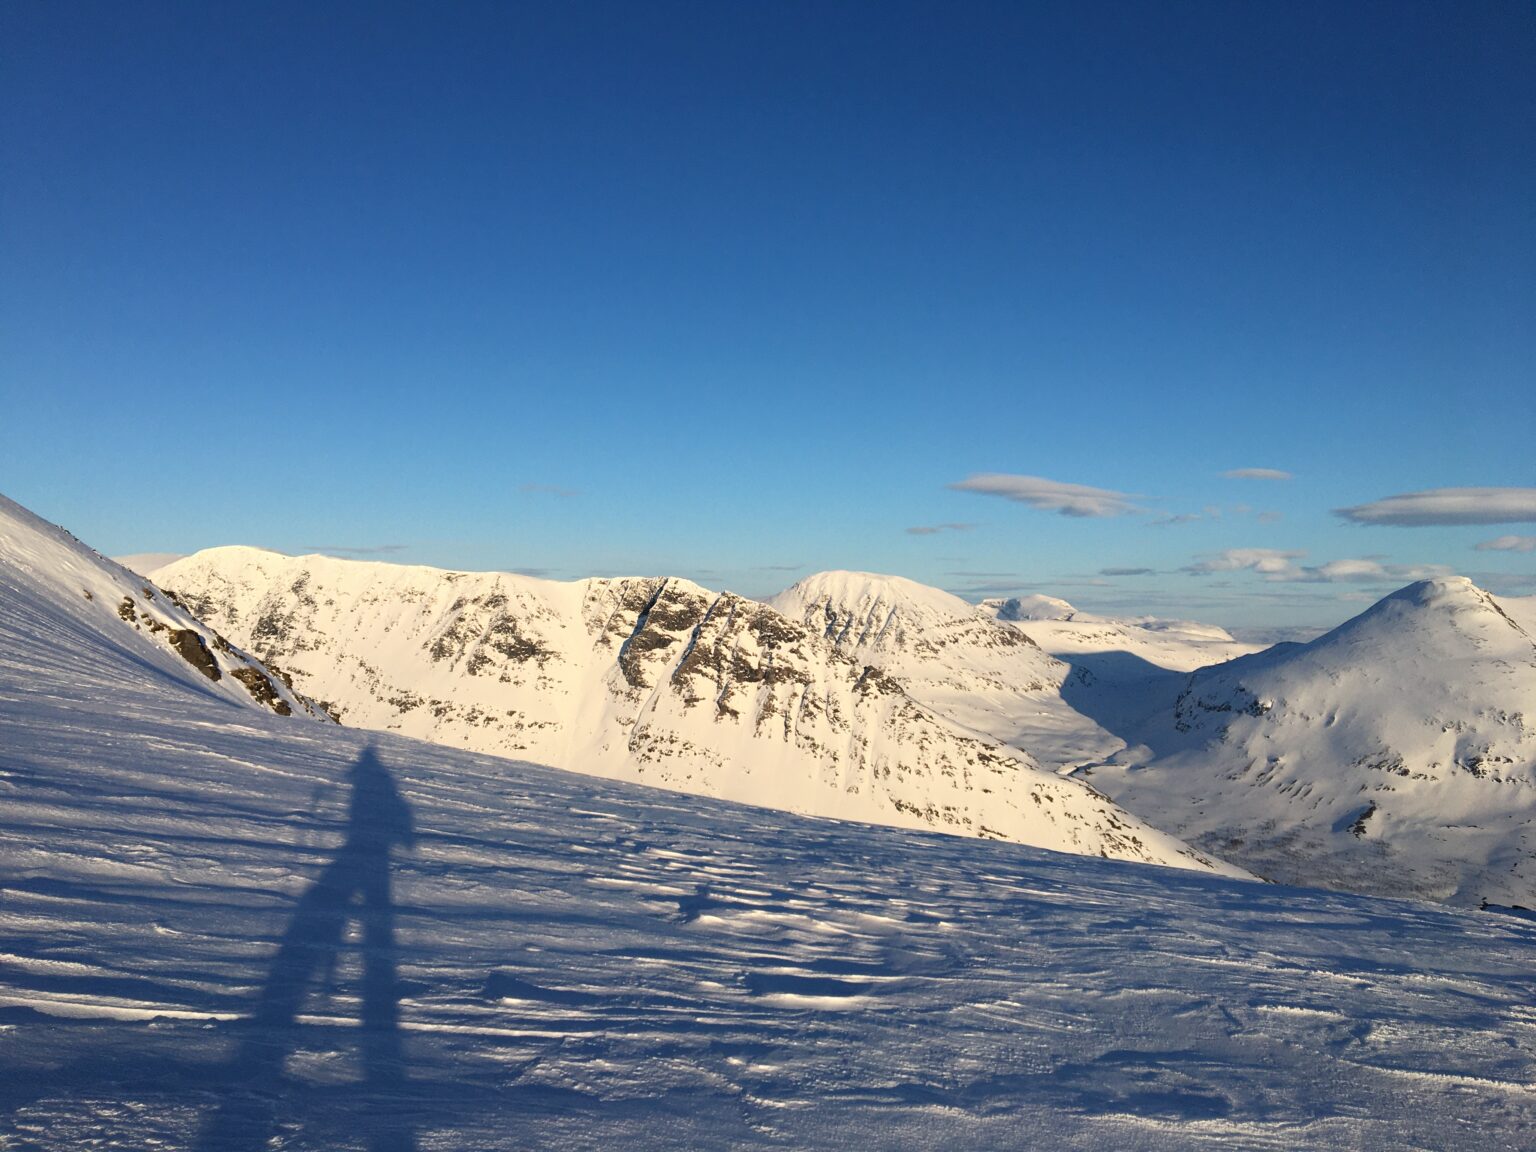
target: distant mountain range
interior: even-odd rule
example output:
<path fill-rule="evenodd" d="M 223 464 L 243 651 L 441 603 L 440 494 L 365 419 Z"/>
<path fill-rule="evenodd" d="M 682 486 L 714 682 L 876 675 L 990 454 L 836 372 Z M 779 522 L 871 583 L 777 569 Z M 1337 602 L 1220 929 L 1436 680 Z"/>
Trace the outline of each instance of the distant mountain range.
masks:
<path fill-rule="evenodd" d="M 1239 870 L 1187 847 L 988 729 L 959 725 L 860 653 L 762 603 L 672 578 L 594 579 L 567 583 L 506 574 L 478 574 L 313 556 L 294 558 L 246 547 L 200 552 L 154 573 L 202 618 L 288 668 L 301 689 L 331 702 L 345 722 L 592 774 L 810 814 L 1004 839 L 1064 851 L 1238 874 Z M 1056 685 L 1069 670 L 1014 632 L 973 613 L 946 642 L 967 653 L 988 642 L 999 645 L 992 685 L 1065 713 Z M 1010 687 L 1005 677 L 1027 666 L 1029 683 Z"/>
<path fill-rule="evenodd" d="M 158 632 L 146 632 L 146 604 L 167 633 L 194 627 L 221 666 L 266 661 L 276 696 L 293 710 L 336 710 L 343 722 L 595 774 L 806 813 L 1005 838 L 1062 850 L 1202 868 L 1242 867 L 1270 879 L 1469 904 L 1535 905 L 1536 654 L 1529 601 L 1498 600 L 1461 578 L 1413 584 L 1318 640 L 1258 650 L 1207 624 L 1093 616 L 1048 597 L 985 602 L 981 607 L 901 578 L 838 571 L 809 577 L 766 605 L 671 578 L 552 581 L 226 548 L 197 554 L 150 573 L 180 600 L 132 592 L 132 576 L 113 576 L 108 599 L 130 598 L 135 620 L 90 608 L 94 625 L 139 629 L 188 675 L 199 675 Z M 56 563 L 44 575 L 61 588 L 70 579 Z"/>

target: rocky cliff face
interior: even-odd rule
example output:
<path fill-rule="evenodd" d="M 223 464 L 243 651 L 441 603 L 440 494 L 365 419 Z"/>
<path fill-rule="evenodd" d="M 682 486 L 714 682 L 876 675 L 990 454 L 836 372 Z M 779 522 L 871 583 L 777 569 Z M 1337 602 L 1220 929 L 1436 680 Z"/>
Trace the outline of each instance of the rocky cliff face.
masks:
<path fill-rule="evenodd" d="M 591 773 L 807 813 L 1008 839 L 1061 850 L 1190 867 L 1221 867 L 1124 812 L 1089 788 L 1046 771 L 1026 752 L 960 729 L 905 691 L 899 679 L 766 605 L 673 579 L 596 579 L 570 583 L 275 554 L 237 547 L 201 553 L 154 573 L 207 619 L 289 668 L 300 688 L 335 702 L 346 722 Z M 999 646 L 1024 652 L 1029 644 L 1010 634 Z M 1056 675 L 1054 663 L 1035 650 L 1031 658 Z"/>

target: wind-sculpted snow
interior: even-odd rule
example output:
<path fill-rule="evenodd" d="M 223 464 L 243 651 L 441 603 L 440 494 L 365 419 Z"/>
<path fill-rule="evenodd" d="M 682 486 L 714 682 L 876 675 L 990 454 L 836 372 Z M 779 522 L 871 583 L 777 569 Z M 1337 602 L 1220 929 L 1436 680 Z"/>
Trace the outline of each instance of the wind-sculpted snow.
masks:
<path fill-rule="evenodd" d="M 1134 810 L 1272 878 L 1465 903 L 1536 904 L 1536 641 L 1498 601 L 1462 577 L 1411 584 L 1309 645 L 1290 644 L 1192 674 L 1171 710 L 1138 733 L 1142 743 L 1116 758 L 1119 766 L 1094 769 L 1092 780 Z"/>
<path fill-rule="evenodd" d="M 1536 1022 L 1528 979 L 1536 926 L 1514 918 L 1250 883 L 977 840 L 790 816 L 224 706 L 192 679 L 168 693 L 52 680 L 46 692 L 6 663 L 0 691 L 0 1147 L 50 1152 L 93 1148 L 199 1152 L 645 1148 L 1520 1149 L 1536 1140 Z"/>
<path fill-rule="evenodd" d="M 504 574 L 476 574 L 227 548 L 200 553 L 154 573 L 207 620 L 289 669 L 302 690 L 334 702 L 346 723 L 602 775 L 807 813 L 1008 839 L 1048 848 L 1236 873 L 1117 808 L 1091 789 L 1043 769 L 1028 751 L 1001 745 L 994 726 L 957 726 L 868 660 L 843 654 L 832 639 L 757 602 L 674 579 L 600 579 L 563 583 Z M 1014 632 L 973 615 L 972 627 L 987 633 L 1008 668 L 1031 666 L 1040 675 L 1032 688 L 1006 684 L 1001 663 L 988 674 L 999 692 L 1030 692 L 1060 705 L 1048 678 L 1067 671 Z M 938 648 L 963 639 L 958 634 L 920 642 Z"/>
<path fill-rule="evenodd" d="M 120 577 L 67 537 L 12 515 L 0 622 L 0 1148 L 45 1152 L 105 1149 L 205 1152 L 647 1148 L 1522 1149 L 1536 1138 L 1536 1014 L 1529 1002 L 1529 962 L 1536 926 L 1522 919 L 1273 886 L 974 839 L 799 817 L 277 715 L 233 684 L 212 680 L 151 634 L 70 591 L 115 588 Z M 516 671 L 534 683 L 556 665 L 562 627 L 588 637 L 616 691 L 649 702 L 663 683 L 677 705 L 763 717 L 763 691 L 801 684 L 794 646 L 823 643 L 759 605 L 716 596 L 690 628 L 697 590 L 667 581 L 593 582 L 548 616 L 516 590 L 464 589 L 460 580 L 420 594 L 481 600 L 488 636 L 525 655 Z M 474 658 L 462 607 L 430 630 L 397 621 L 387 634 L 409 647 L 444 640 L 443 662 Z M 917 706 L 860 670 L 871 700 L 894 713 Z M 296 652 L 324 639 L 274 617 Z M 303 593 L 322 606 L 334 591 L 312 581 Z M 516 601 L 515 629 L 492 623 Z"/>

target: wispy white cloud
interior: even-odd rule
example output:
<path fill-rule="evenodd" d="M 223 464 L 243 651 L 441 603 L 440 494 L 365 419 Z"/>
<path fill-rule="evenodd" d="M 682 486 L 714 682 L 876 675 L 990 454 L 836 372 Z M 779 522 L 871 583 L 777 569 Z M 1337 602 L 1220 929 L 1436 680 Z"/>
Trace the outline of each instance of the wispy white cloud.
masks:
<path fill-rule="evenodd" d="M 1258 467 L 1248 467 L 1229 470 L 1223 473 L 1223 477 L 1235 479 L 1251 479 L 1275 481 L 1283 481 L 1293 479 L 1293 473 L 1283 470 Z"/>
<path fill-rule="evenodd" d="M 1478 543 L 1474 548 L 1478 551 L 1506 551 L 1526 553 L 1536 551 L 1536 536 L 1508 535 L 1503 535 L 1494 539 Z"/>
<path fill-rule="evenodd" d="M 1129 495 L 1111 490 L 1023 475 L 987 473 L 972 476 L 963 481 L 948 485 L 949 489 L 998 496 L 1042 510 L 1080 518 L 1117 516 L 1139 510 Z"/>
<path fill-rule="evenodd" d="M 966 532 L 974 529 L 975 525 L 971 523 L 943 523 L 938 525 L 915 526 L 905 529 L 907 534 L 922 536 L 934 535 L 946 532 Z"/>
<path fill-rule="evenodd" d="M 1275 575 L 1298 570 L 1295 561 L 1307 556 L 1304 550 L 1280 550 L 1265 548 L 1234 548 L 1206 556 L 1185 567 L 1183 571 L 1190 574 L 1203 575 L 1219 572 L 1250 570 L 1267 575 Z"/>
<path fill-rule="evenodd" d="M 1415 581 L 1451 575 L 1454 570 L 1442 565 L 1408 565 L 1386 564 L 1370 559 L 1344 559 L 1329 562 L 1316 567 L 1303 567 L 1296 573 L 1282 578 L 1299 582 L 1336 583 L 1359 583 L 1393 581 Z"/>
<path fill-rule="evenodd" d="M 1256 548 L 1229 549 L 1201 558 L 1181 570 L 1194 575 L 1249 570 L 1261 575 L 1268 581 L 1283 583 L 1359 583 L 1420 580 L 1451 575 L 1453 570 L 1441 565 L 1409 565 L 1385 563 L 1376 558 L 1349 558 L 1330 561 L 1319 565 L 1305 565 L 1298 562 L 1307 556 L 1305 551 Z"/>
<path fill-rule="evenodd" d="M 1202 515 L 1191 513 L 1181 513 L 1179 514 L 1169 514 L 1161 515 L 1147 522 L 1150 527 L 1169 527 L 1202 520 Z"/>
<path fill-rule="evenodd" d="M 1155 573 L 1154 569 L 1146 567 L 1107 567 L 1099 570 L 1099 575 L 1106 577 L 1121 577 L 1151 575 Z"/>
<path fill-rule="evenodd" d="M 1397 495 L 1366 504 L 1333 510 L 1335 515 L 1362 524 L 1404 526 L 1457 525 L 1536 522 L 1536 487 L 1477 487 L 1473 488 L 1445 488 Z"/>

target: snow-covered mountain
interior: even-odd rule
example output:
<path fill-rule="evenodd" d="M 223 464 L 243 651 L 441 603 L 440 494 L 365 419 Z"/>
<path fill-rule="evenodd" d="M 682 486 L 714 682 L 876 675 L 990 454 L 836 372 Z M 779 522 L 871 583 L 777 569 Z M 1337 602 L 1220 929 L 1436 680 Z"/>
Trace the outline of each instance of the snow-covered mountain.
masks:
<path fill-rule="evenodd" d="M 832 572 L 809 577 L 773 603 L 896 679 L 920 702 L 971 728 L 1029 749 L 1052 767 L 1085 767 L 1088 778 L 1139 816 L 1270 878 L 1456 902 L 1536 905 L 1536 677 L 1529 633 L 1516 623 L 1528 601 L 1502 606 L 1464 580 L 1414 585 L 1317 641 L 1256 651 L 1218 628 L 1193 622 L 1097 617 L 1043 595 L 983 603 L 978 610 L 947 594 L 894 577 Z M 1012 629 L 1031 641 L 1022 645 L 1000 641 Z"/>
<path fill-rule="evenodd" d="M 1151 617 L 1115 617 L 1082 612 L 1063 599 L 1036 595 L 1006 599 L 983 600 L 980 611 L 1023 632 L 1044 650 L 1092 674 L 1090 678 L 1117 681 L 1140 678 L 1141 665 L 1159 670 L 1186 672 L 1258 651 L 1262 646 L 1239 641 L 1221 627 L 1198 622 Z"/>
<path fill-rule="evenodd" d="M 950 836 L 813 819 L 567 773 L 276 713 L 187 664 L 141 616 L 193 625 L 83 547 L 7 506 L 0 601 L 0 1147 L 35 1152 L 160 1149 L 169 1152 L 662 1149 L 1037 1148 L 1246 1149 L 1527 1148 L 1536 1125 L 1536 1018 L 1529 997 L 1536 924 L 1509 917 L 1274 886 Z M 116 594 L 134 596 L 139 630 L 111 608 Z M 319 605 L 337 590 L 310 584 Z"/>
<path fill-rule="evenodd" d="M 248 548 L 220 548 L 197 554 L 153 573 L 205 619 L 290 670 L 298 687 L 339 707 L 344 722 L 581 771 L 806 813 L 1002 838 L 1067 851 L 1191 867 L 1225 869 L 1107 802 L 1091 789 L 1042 768 L 1028 753 L 956 726 L 913 699 L 895 680 L 766 605 L 673 579 L 599 579 L 559 582 L 499 573 L 477 574 L 312 556 L 295 558 Z M 1029 654 L 1044 676 L 1059 666 L 1005 629 L 977 620 L 1004 648 Z"/>
<path fill-rule="evenodd" d="M 1536 641 L 1496 600 L 1464 577 L 1410 584 L 1331 632 L 1307 644 L 1286 644 L 1192 674 L 1171 710 L 1132 735 L 1137 744 L 1116 757 L 1116 765 L 1092 770 L 1091 780 L 1133 810 L 1271 878 L 1454 902 L 1536 905 Z"/>
<path fill-rule="evenodd" d="M 859 572 L 829 571 L 806 578 L 769 601 L 778 611 L 821 635 L 856 662 L 871 664 L 892 677 L 919 702 L 966 728 L 1025 750 L 1052 770 L 1105 759 L 1124 743 L 1065 701 L 1062 690 L 1081 690 L 1092 677 L 1043 651 L 1026 633 L 998 621 L 955 595 L 900 577 Z"/>
<path fill-rule="evenodd" d="M 196 619 L 175 598 L 7 498 L 0 496 L 0 664 L 17 683 L 32 677 L 34 690 L 67 693 L 89 686 L 105 690 L 148 675 L 163 686 L 180 685 L 225 704 L 329 720 L 322 707 L 293 689 L 286 672 L 251 656 Z M 58 661 L 40 661 L 26 654 L 38 644 L 52 646 Z"/>
<path fill-rule="evenodd" d="M 917 700 L 963 726 L 1025 750 L 1058 772 L 1102 761 L 1126 745 L 1120 734 L 1130 719 L 1139 719 L 1174 701 L 1189 669 L 1255 650 L 1213 626 L 1151 618 L 1119 619 L 1080 613 L 1065 601 L 1041 595 L 971 604 L 951 594 L 896 576 L 834 571 L 809 576 L 770 601 L 779 610 L 825 636 L 846 653 L 893 676 Z"/>

